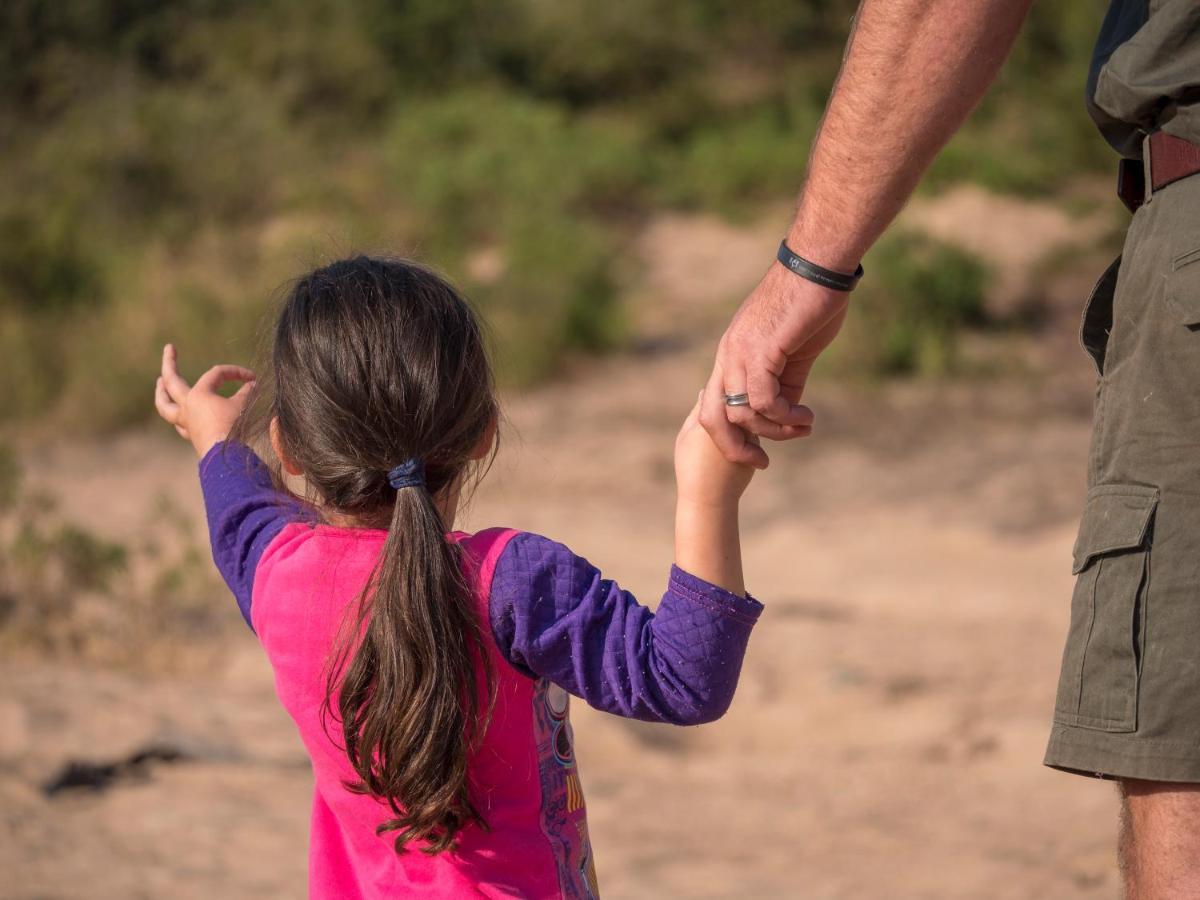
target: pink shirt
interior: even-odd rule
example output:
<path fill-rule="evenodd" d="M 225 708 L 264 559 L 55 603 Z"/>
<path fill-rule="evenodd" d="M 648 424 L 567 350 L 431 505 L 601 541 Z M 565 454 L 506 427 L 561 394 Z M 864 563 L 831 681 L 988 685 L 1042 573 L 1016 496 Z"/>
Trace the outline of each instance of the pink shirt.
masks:
<path fill-rule="evenodd" d="M 286 526 L 262 556 L 253 584 L 253 625 L 275 670 L 277 694 L 294 721 L 312 759 L 315 783 L 310 852 L 310 895 L 317 898 L 424 897 L 542 898 L 597 895 L 582 792 L 571 748 L 567 695 L 560 687 L 519 674 L 489 642 L 497 696 L 492 722 L 471 766 L 477 805 L 490 830 L 469 825 L 461 834 L 458 851 L 429 856 L 415 848 L 398 857 L 387 834 L 376 836 L 375 827 L 392 813 L 376 799 L 348 791 L 344 784 L 358 779 L 339 743 L 335 724 L 332 739 L 321 717 L 326 694 L 326 664 L 350 602 L 357 598 L 377 560 L 387 533 L 295 524 Z M 487 591 L 497 559 L 514 532 L 496 529 L 474 536 L 456 535 L 471 561 L 485 622 Z"/>

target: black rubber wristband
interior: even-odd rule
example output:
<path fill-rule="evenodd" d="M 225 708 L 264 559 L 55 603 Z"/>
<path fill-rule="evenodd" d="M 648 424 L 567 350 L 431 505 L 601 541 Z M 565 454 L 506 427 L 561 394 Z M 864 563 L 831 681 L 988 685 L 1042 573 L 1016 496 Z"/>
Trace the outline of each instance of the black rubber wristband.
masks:
<path fill-rule="evenodd" d="M 852 291 L 865 273 L 861 264 L 853 274 L 847 274 L 824 268 L 794 253 L 783 240 L 780 245 L 777 255 L 778 261 L 795 274 L 828 289 L 845 292 Z"/>

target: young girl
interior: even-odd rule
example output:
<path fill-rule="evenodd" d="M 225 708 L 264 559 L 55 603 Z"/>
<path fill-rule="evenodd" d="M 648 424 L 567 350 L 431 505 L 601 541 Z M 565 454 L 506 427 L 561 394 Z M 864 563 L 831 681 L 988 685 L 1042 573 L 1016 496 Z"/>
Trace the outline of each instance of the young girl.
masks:
<path fill-rule="evenodd" d="M 274 333 L 272 387 L 266 388 L 245 368 L 217 365 L 190 386 L 177 374 L 175 349 L 165 347 L 155 407 L 197 450 L 214 559 L 274 668 L 277 691 L 312 759 L 315 787 L 311 827 L 310 892 L 320 898 L 596 897 L 598 893 L 568 715 L 568 694 L 620 716 L 682 725 L 720 718 L 731 702 L 751 628 L 762 606 L 743 591 L 736 507 L 752 471 L 726 462 L 691 413 L 677 439 L 676 563 L 656 614 L 565 547 L 537 534 L 492 528 L 470 535 L 452 530 L 465 480 L 494 450 L 498 406 L 479 326 L 466 302 L 438 276 L 405 261 L 359 257 L 314 270 L 291 290 Z M 266 436 L 281 469 L 308 485 L 303 501 L 248 446 Z M 229 380 L 245 383 L 231 398 L 217 392 Z"/>

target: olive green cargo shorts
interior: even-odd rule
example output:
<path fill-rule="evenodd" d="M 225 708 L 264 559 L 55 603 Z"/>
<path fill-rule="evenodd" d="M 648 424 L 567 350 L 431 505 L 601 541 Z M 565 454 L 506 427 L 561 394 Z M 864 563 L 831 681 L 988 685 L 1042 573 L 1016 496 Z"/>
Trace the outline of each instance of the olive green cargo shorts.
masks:
<path fill-rule="evenodd" d="M 1049 766 L 1089 775 L 1200 783 L 1200 174 L 1175 183 L 1156 193 L 1134 216 L 1121 257 L 1101 278 L 1085 309 L 1081 338 L 1099 373 L 1088 480 L 1089 491 L 1072 557 L 1076 580 L 1051 737 L 1044 762 Z"/>

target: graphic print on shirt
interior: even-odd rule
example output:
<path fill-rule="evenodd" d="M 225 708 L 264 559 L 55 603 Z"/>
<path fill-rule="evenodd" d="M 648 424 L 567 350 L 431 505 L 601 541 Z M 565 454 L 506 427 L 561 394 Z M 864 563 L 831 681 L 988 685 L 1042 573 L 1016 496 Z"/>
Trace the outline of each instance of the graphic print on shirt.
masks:
<path fill-rule="evenodd" d="M 575 762 L 572 731 L 569 718 L 569 696 L 564 689 L 545 679 L 540 679 L 533 693 L 535 736 L 543 798 L 542 807 L 542 828 L 553 849 L 563 897 L 596 900 L 599 896 L 595 866 L 586 825 L 586 812 L 578 770 Z"/>

